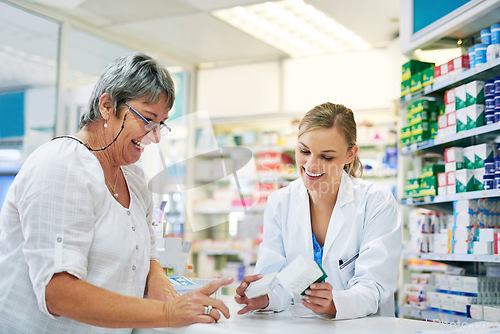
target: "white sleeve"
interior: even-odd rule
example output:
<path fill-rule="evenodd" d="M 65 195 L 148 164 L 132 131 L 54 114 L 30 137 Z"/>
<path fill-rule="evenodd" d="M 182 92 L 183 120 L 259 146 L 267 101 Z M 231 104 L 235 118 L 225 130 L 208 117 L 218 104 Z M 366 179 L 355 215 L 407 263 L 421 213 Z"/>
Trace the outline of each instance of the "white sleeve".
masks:
<path fill-rule="evenodd" d="M 266 209 L 264 213 L 263 236 L 263 240 L 260 246 L 259 251 L 258 258 L 255 269 L 255 274 L 262 273 L 269 266 L 286 261 L 286 258 L 284 248 L 282 228 L 282 222 L 279 210 L 279 200 L 275 198 L 277 197 L 276 194 L 271 194 L 268 199 Z M 290 304 L 293 296 L 289 293 L 280 285 L 279 285 L 274 288 L 272 292 L 268 294 L 269 300 L 269 304 L 266 310 L 270 310 L 281 311 L 287 308 Z"/>
<path fill-rule="evenodd" d="M 33 158 L 26 162 L 21 171 L 23 180 L 15 190 L 24 240 L 23 253 L 29 269 L 29 274 L 40 310 L 51 316 L 47 309 L 45 298 L 45 289 L 50 280 L 55 273 L 67 272 L 81 279 L 85 279 L 87 275 L 87 256 L 92 243 L 94 230 L 94 204 L 106 205 L 106 201 L 95 187 L 101 183 L 98 179 L 99 173 L 92 173 L 93 168 L 100 168 L 99 164 L 96 159 L 90 159 L 80 154 L 73 149 L 54 150 L 54 146 L 50 146 L 38 152 Z"/>
<path fill-rule="evenodd" d="M 336 319 L 346 319 L 363 317 L 377 312 L 379 306 L 392 300 L 397 284 L 397 280 L 402 243 L 400 218 L 398 206 L 392 194 L 384 192 L 384 196 L 377 196 L 378 200 L 372 201 L 373 205 L 366 207 L 367 215 L 358 258 L 355 262 L 355 270 L 354 275 L 348 282 L 347 290 L 333 291 L 333 299 L 337 309 Z"/>

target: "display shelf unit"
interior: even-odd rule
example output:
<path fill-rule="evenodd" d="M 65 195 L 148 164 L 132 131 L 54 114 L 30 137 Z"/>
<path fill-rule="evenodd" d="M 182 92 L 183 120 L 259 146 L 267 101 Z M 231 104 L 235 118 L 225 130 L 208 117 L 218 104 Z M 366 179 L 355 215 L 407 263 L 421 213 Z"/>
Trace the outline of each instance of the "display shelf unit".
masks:
<path fill-rule="evenodd" d="M 440 82 L 426 86 L 421 92 L 414 94 L 407 94 L 400 99 L 401 104 L 407 104 L 412 101 L 425 96 L 433 96 L 437 94 L 442 94 L 446 90 L 459 86 L 467 82 L 478 80 L 485 80 L 500 75 L 500 58 L 497 58 L 489 62 L 481 64 L 471 69 L 466 70 L 461 73 L 452 74 L 446 79 Z"/>
<path fill-rule="evenodd" d="M 409 259 L 417 259 L 430 260 L 438 262 L 473 262 L 496 263 L 500 263 L 500 255 L 485 255 L 463 254 L 446 254 L 424 253 L 406 253 L 402 258 Z"/>

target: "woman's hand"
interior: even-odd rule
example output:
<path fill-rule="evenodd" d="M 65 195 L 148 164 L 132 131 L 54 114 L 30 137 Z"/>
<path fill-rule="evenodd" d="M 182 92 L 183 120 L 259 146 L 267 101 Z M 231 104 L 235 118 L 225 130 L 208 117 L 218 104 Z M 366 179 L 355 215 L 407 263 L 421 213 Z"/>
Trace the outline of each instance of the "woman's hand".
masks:
<path fill-rule="evenodd" d="M 189 325 L 195 323 L 213 323 L 218 321 L 221 317 L 220 312 L 228 319 L 230 316 L 229 310 L 225 304 L 220 300 L 209 297 L 221 287 L 232 283 L 233 278 L 224 278 L 213 281 L 201 288 L 187 293 L 172 300 L 165 302 L 164 313 L 165 318 L 168 327 L 177 327 Z M 205 314 L 208 308 L 210 314 Z"/>
<path fill-rule="evenodd" d="M 330 283 L 322 282 L 324 283 L 315 283 L 310 286 L 308 290 L 306 290 L 306 294 L 303 298 L 302 304 L 316 313 L 322 313 L 331 315 L 336 316 L 336 309 L 335 305 L 333 301 L 332 291 L 332 287 Z"/>
<path fill-rule="evenodd" d="M 255 275 L 251 275 L 244 277 L 241 283 L 236 290 L 235 301 L 239 304 L 243 304 L 247 305 L 236 313 L 241 315 L 253 310 L 261 309 L 266 308 L 269 304 L 269 297 L 266 295 L 250 299 L 245 295 L 245 291 L 248 287 L 250 283 L 258 280 L 264 277 L 260 274 Z"/>

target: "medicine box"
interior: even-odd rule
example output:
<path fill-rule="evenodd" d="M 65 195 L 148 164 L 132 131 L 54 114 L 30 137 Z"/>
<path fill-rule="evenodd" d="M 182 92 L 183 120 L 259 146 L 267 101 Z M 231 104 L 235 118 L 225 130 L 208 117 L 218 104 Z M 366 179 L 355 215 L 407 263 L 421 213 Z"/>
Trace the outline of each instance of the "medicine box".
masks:
<path fill-rule="evenodd" d="M 464 155 L 464 167 L 467 169 L 474 169 L 475 167 L 475 146 L 467 146 L 469 147 L 465 147 L 463 151 Z"/>
<path fill-rule="evenodd" d="M 453 88 L 451 89 L 446 91 L 445 94 L 444 98 L 445 106 L 445 113 L 448 113 L 456 110 L 455 103 L 455 98 L 456 100 L 455 93 L 455 88 Z"/>
<path fill-rule="evenodd" d="M 494 144 L 488 144 L 484 143 L 486 144 L 480 144 L 473 146 L 474 152 L 474 167 L 477 168 L 484 168 L 486 159 L 494 159 L 495 157 L 495 153 L 496 149 Z"/>
<path fill-rule="evenodd" d="M 484 174 L 485 176 L 485 171 L 484 167 L 480 168 L 477 168 L 473 170 L 474 182 L 474 190 L 477 191 L 484 190 L 483 179 Z"/>
<path fill-rule="evenodd" d="M 465 108 L 466 112 L 466 129 L 472 129 L 485 125 L 485 106 L 480 104 L 474 104 Z M 457 117 L 458 119 L 458 114 Z"/>
<path fill-rule="evenodd" d="M 468 128 L 468 112 L 467 108 L 464 108 L 456 110 L 457 126 L 457 132 L 466 131 Z"/>
<path fill-rule="evenodd" d="M 472 191 L 474 190 L 474 184 L 473 173 L 471 170 L 467 169 L 461 169 L 456 171 L 456 192 L 458 193 Z"/>
<path fill-rule="evenodd" d="M 455 194 L 456 192 L 456 171 L 448 171 L 450 172 L 446 172 L 447 176 L 447 193 L 448 195 Z"/>
<path fill-rule="evenodd" d="M 452 147 L 445 149 L 444 153 L 445 167 L 445 171 L 453 171 L 455 170 L 464 168 L 464 149 L 461 147 Z"/>
<path fill-rule="evenodd" d="M 462 86 L 457 86 L 455 89 L 455 109 L 458 110 L 466 107 L 466 89 L 465 85 L 460 85 Z"/>
<path fill-rule="evenodd" d="M 500 320 L 500 307 L 498 306 L 490 306 L 484 305 L 483 307 L 484 321 L 488 321 L 499 322 Z"/>
<path fill-rule="evenodd" d="M 466 96 L 466 106 L 470 106 L 478 104 L 480 104 L 484 105 L 485 101 L 484 90 L 485 82 L 483 81 L 473 81 L 469 83 L 468 82 L 465 86 Z"/>

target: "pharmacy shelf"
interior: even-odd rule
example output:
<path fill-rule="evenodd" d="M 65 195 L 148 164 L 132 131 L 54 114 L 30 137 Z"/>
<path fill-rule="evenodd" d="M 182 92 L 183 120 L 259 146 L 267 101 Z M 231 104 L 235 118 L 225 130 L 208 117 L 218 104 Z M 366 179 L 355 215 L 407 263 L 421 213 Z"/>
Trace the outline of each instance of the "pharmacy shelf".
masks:
<path fill-rule="evenodd" d="M 443 137 L 432 139 L 409 145 L 400 147 L 400 154 L 408 154 L 422 150 L 437 148 L 448 145 L 449 146 L 461 146 L 462 144 L 469 145 L 471 138 L 477 137 L 478 143 L 483 143 L 489 140 L 492 140 L 499 135 L 497 132 L 500 128 L 500 122 L 491 124 L 468 130 L 459 132 L 454 134 Z"/>
<path fill-rule="evenodd" d="M 205 254 L 210 256 L 225 255 L 233 255 L 238 256 L 244 254 L 258 254 L 258 249 L 256 248 L 257 249 L 241 250 L 234 249 L 220 250 L 214 250 L 210 249 L 204 250 L 193 250 L 194 253 L 201 254 Z"/>
<path fill-rule="evenodd" d="M 435 83 L 424 87 L 423 91 L 415 94 L 408 94 L 402 97 L 400 101 L 403 105 L 419 98 L 437 93 L 441 93 L 447 90 L 471 81 L 478 80 L 485 80 L 492 79 L 496 76 L 500 75 L 500 58 L 496 58 L 496 59 L 487 63 L 481 64 L 473 68 L 457 74 L 450 74 L 448 78 L 438 83 Z"/>
<path fill-rule="evenodd" d="M 432 309 L 419 309 L 414 307 L 408 306 L 400 306 L 398 316 L 401 318 L 411 318 L 429 321 L 445 323 L 463 324 L 464 323 L 468 324 L 477 321 L 466 316 L 455 314 L 455 312 L 449 311 L 443 311 Z"/>
<path fill-rule="evenodd" d="M 430 196 L 410 197 L 402 199 L 401 202 L 404 205 L 411 205 L 415 206 L 430 205 L 442 203 L 447 203 L 459 200 L 467 199 L 488 198 L 496 197 L 500 197 L 500 189 L 494 189 L 490 190 L 473 191 L 453 194 L 445 195 Z"/>
<path fill-rule="evenodd" d="M 446 254 L 424 253 L 408 253 L 404 254 L 404 258 L 409 259 L 419 259 L 436 261 L 465 262 L 481 262 L 496 263 L 500 263 L 500 255 L 487 255 L 465 254 Z"/>

